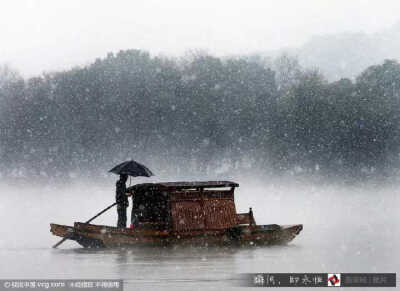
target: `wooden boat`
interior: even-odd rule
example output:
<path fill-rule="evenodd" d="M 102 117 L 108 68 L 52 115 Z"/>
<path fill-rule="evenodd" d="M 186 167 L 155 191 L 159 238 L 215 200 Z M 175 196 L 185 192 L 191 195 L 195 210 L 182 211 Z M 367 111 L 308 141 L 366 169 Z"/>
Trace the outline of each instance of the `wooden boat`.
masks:
<path fill-rule="evenodd" d="M 132 212 L 131 216 L 136 226 L 132 228 L 120 228 L 102 225 L 98 225 L 76 222 L 71 226 L 51 224 L 51 231 L 54 235 L 70 239 L 75 241 L 84 247 L 106 247 L 139 246 L 196 245 L 202 246 L 215 245 L 257 245 L 280 244 L 288 243 L 298 235 L 303 228 L 302 224 L 292 225 L 256 225 L 251 207 L 248 213 L 236 213 L 234 201 L 234 191 L 238 184 L 230 181 L 211 181 L 207 182 L 174 182 L 137 184 L 127 189 L 132 195 Z"/>

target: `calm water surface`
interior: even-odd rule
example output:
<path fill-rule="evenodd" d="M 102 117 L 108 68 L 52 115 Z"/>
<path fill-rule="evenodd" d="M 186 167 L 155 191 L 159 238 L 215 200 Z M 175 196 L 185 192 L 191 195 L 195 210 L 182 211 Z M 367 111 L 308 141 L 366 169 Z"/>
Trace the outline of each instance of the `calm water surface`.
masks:
<path fill-rule="evenodd" d="M 142 248 L 87 250 L 72 242 L 65 242 L 58 250 L 50 247 L 59 239 L 49 234 L 49 222 L 71 224 L 75 221 L 84 221 L 112 202 L 113 194 L 113 184 L 109 188 L 77 185 L 60 189 L 52 187 L 36 187 L 23 189 L 6 186 L 2 188 L 0 251 L 0 274 L 1 278 L 94 279 L 124 279 L 125 290 L 181 290 L 228 289 L 235 285 L 238 273 L 249 272 L 400 272 L 399 187 L 395 186 L 371 186 L 346 187 L 305 185 L 270 184 L 254 186 L 240 185 L 235 198 L 238 211 L 247 211 L 249 206 L 253 207 L 258 224 L 276 223 L 280 224 L 303 223 L 305 228 L 293 242 L 285 246 L 233 248 L 198 248 L 194 247 L 176 248 Z M 101 224 L 114 224 L 116 217 L 112 210 L 95 222 Z"/>

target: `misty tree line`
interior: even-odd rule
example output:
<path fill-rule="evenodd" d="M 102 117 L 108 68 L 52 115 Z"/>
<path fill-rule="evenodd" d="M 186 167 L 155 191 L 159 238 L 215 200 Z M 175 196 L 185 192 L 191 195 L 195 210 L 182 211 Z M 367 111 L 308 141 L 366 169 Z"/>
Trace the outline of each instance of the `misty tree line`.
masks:
<path fill-rule="evenodd" d="M 399 167 L 400 139 L 400 64 L 392 59 L 368 68 L 353 81 L 345 79 L 330 83 L 316 70 L 307 70 L 301 67 L 295 58 L 284 55 L 272 61 L 257 56 L 221 58 L 199 53 L 182 58 L 151 57 L 146 51 L 128 50 L 112 54 L 89 65 L 61 72 L 47 73 L 26 80 L 7 66 L 0 66 L 0 172 L 7 176 L 44 176 L 59 177 L 81 173 L 99 175 L 121 161 L 132 158 L 143 162 L 156 172 L 183 176 L 189 173 L 199 173 L 207 175 L 258 171 L 262 173 L 313 173 L 366 176 L 377 173 L 385 174 Z"/>

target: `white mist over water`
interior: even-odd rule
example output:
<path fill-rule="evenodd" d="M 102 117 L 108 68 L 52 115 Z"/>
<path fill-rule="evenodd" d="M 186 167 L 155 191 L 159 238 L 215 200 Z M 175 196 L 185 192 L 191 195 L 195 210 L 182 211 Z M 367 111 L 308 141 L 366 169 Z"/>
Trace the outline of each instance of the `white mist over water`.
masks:
<path fill-rule="evenodd" d="M 2 202 L 0 206 L 1 219 L 0 226 L 0 278 L 51 278 L 55 279 L 82 278 L 125 279 L 125 290 L 150 290 L 154 289 L 181 290 L 219 289 L 231 287 L 237 274 L 247 272 L 396 272 L 400 270 L 400 238 L 399 223 L 400 189 L 397 185 L 385 186 L 369 185 L 349 186 L 319 185 L 308 183 L 282 183 L 237 181 L 241 184 L 234 195 L 238 212 L 246 212 L 252 207 L 258 224 L 304 224 L 304 228 L 298 237 L 287 246 L 240 248 L 142 248 L 99 250 L 85 250 L 75 243 L 68 241 L 55 250 L 50 247 L 60 239 L 49 232 L 49 222 L 72 225 L 74 221 L 85 221 L 114 201 L 114 183 L 99 185 L 80 183 L 69 186 L 14 186 L 4 185 L 0 187 Z M 94 221 L 95 224 L 116 224 L 116 210 L 112 209 Z"/>

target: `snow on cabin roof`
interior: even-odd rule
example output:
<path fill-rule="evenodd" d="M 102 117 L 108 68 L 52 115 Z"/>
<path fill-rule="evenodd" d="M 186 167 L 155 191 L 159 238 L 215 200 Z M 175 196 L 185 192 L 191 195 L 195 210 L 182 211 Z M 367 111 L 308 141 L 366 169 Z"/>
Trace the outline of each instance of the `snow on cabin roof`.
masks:
<path fill-rule="evenodd" d="M 239 187 L 239 184 L 234 182 L 228 181 L 194 181 L 190 182 L 169 182 L 151 183 L 147 183 L 137 184 L 132 186 L 127 189 L 130 190 L 147 190 L 154 189 L 152 190 L 174 189 L 180 189 L 203 188 L 209 188 L 232 187 Z"/>

